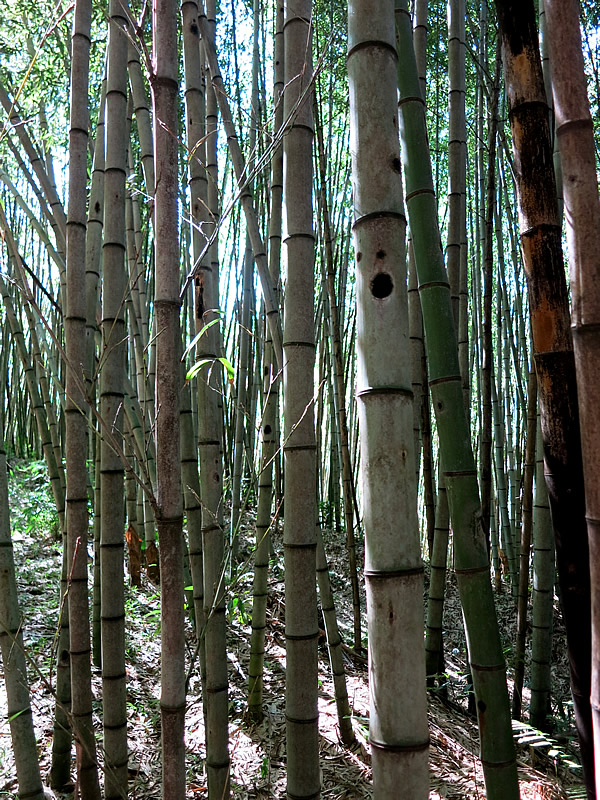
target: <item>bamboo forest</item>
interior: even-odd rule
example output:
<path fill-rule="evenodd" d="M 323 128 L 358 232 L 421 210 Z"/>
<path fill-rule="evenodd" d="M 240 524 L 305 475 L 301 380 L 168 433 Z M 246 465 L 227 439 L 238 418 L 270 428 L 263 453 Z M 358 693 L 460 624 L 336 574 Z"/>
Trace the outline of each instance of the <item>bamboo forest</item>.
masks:
<path fill-rule="evenodd" d="M 3 0 L 0 24 L 0 799 L 289 800 L 519 800 L 595 799 L 600 773 L 600 213 L 600 4 L 590 0 L 69 0 Z"/>

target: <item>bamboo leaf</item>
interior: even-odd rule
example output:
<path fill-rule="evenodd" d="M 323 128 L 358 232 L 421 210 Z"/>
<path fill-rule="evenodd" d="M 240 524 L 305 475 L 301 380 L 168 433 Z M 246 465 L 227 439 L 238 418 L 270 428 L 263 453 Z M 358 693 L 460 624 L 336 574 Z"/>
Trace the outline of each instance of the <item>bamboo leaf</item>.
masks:
<path fill-rule="evenodd" d="M 235 376 L 235 372 L 233 367 L 229 361 L 226 358 L 222 357 L 218 359 L 226 369 L 230 383 L 233 383 Z"/>
<path fill-rule="evenodd" d="M 185 350 L 181 358 L 182 362 L 188 354 L 194 347 L 197 343 L 203 334 L 211 327 L 216 324 L 220 321 L 221 312 L 215 310 L 214 313 L 218 314 L 217 318 L 212 320 L 202 327 L 200 331 L 195 335 Z"/>

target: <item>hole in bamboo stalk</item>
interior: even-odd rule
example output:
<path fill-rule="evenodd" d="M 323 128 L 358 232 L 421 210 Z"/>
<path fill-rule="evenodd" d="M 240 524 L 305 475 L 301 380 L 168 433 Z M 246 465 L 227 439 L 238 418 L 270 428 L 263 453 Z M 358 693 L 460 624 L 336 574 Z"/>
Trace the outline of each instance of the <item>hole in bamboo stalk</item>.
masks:
<path fill-rule="evenodd" d="M 484 713 L 485 712 L 487 707 L 484 701 L 480 700 L 479 700 L 477 704 L 478 710 L 482 713 Z"/>
<path fill-rule="evenodd" d="M 401 169 L 401 163 L 400 159 L 396 157 L 396 158 L 393 159 L 392 163 L 392 167 L 395 172 L 400 173 Z"/>
<path fill-rule="evenodd" d="M 381 249 L 377 251 L 376 256 L 379 259 L 383 259 L 385 256 L 385 251 Z"/>
<path fill-rule="evenodd" d="M 362 252 L 358 251 L 360 252 L 357 252 L 356 257 L 357 262 L 360 262 L 362 258 Z"/>
<path fill-rule="evenodd" d="M 375 298 L 380 299 L 388 297 L 391 293 L 393 289 L 393 283 L 391 277 L 388 273 L 380 272 L 371 280 L 370 286 L 372 294 Z"/>
<path fill-rule="evenodd" d="M 271 433 L 271 429 L 272 430 L 270 425 L 266 425 L 264 429 L 265 436 Z"/>

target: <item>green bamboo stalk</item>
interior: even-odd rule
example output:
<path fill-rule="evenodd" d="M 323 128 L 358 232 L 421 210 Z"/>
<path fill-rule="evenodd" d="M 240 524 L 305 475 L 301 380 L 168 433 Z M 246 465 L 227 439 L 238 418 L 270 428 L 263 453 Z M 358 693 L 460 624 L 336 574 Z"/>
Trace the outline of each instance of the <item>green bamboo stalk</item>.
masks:
<path fill-rule="evenodd" d="M 525 669 L 525 647 L 527 628 L 527 610 L 529 594 L 530 555 L 533 521 L 533 482 L 535 467 L 535 458 L 537 423 L 537 381 L 534 365 L 532 361 L 528 385 L 528 408 L 523 490 L 523 506 L 518 594 L 517 621 L 517 631 L 514 661 L 514 686 L 512 702 L 512 717 L 520 720 L 522 707 L 522 697 Z"/>
<path fill-rule="evenodd" d="M 430 385 L 440 441 L 440 447 L 454 537 L 455 570 L 464 614 L 479 724 L 482 762 L 489 800 L 507 800 L 519 797 L 519 792 L 504 661 L 490 580 L 487 545 L 480 521 L 480 501 L 469 427 L 464 406 L 457 345 L 448 282 L 441 250 L 424 112 L 416 68 L 407 2 L 400 0 L 397 5 L 398 82 L 400 90 L 400 128 L 406 183 L 407 203 L 414 244 L 428 355 Z"/>
<path fill-rule="evenodd" d="M 551 696 L 552 632 L 553 619 L 555 563 L 554 552 L 554 539 L 547 490 L 544 478 L 543 448 L 540 418 L 538 413 L 536 437 L 536 464 L 533 531 L 534 552 L 533 563 L 531 683 L 531 693 L 529 719 L 531 725 L 540 730 L 549 730 L 549 716 Z"/>

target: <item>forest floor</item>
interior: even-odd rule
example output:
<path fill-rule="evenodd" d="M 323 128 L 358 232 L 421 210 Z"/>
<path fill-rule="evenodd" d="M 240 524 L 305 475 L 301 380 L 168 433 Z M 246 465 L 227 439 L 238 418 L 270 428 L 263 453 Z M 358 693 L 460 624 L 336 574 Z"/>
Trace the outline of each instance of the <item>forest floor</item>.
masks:
<path fill-rule="evenodd" d="M 232 795 L 240 800 L 285 798 L 285 737 L 284 688 L 285 682 L 284 589 L 281 559 L 276 557 L 271 571 L 265 659 L 265 717 L 259 725 L 249 724 L 245 717 L 251 601 L 251 571 L 241 573 L 228 600 L 229 705 Z M 51 688 L 54 672 L 60 552 L 56 526 L 43 465 L 35 463 L 14 462 L 10 482 L 12 525 L 33 708 L 43 775 L 47 774 L 50 762 L 53 703 Z M 448 699 L 429 694 L 431 800 L 486 797 L 478 750 L 477 725 L 466 709 L 468 695 L 462 615 L 454 578 L 449 576 L 444 621 Z M 142 800 L 158 800 L 161 795 L 159 694 L 160 618 L 158 588 L 146 581 L 141 589 L 126 589 L 128 701 L 130 756 L 130 796 Z M 555 620 L 553 684 L 553 713 L 557 723 L 551 738 L 525 726 L 514 726 L 522 800 L 562 800 L 585 797 L 578 767 L 569 693 L 564 634 L 558 613 Z M 347 685 L 359 745 L 353 752 L 340 745 L 335 704 L 326 647 L 320 647 L 320 687 L 319 692 L 322 783 L 322 797 L 331 800 L 355 800 L 372 797 L 368 728 L 367 661 L 346 652 Z M 188 668 L 190 677 L 186 721 L 187 798 L 207 797 L 204 767 L 204 726 L 198 666 L 192 662 L 195 645 L 191 623 L 188 627 Z M 351 609 L 343 533 L 324 532 L 341 632 L 348 642 L 351 632 Z M 18 797 L 3 683 L 0 679 L 0 800 Z M 506 593 L 497 595 L 498 615 L 508 660 L 514 636 L 514 604 Z M 249 512 L 241 531 L 244 555 L 250 555 L 254 520 Z M 93 676 L 97 728 L 100 732 L 101 677 Z M 275 551 L 281 553 L 280 538 L 275 535 Z"/>

